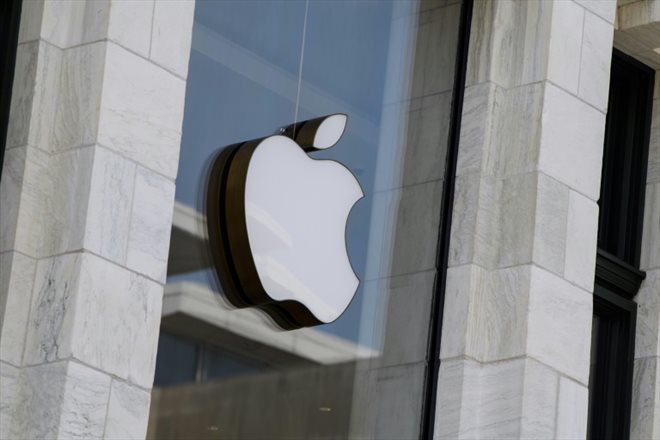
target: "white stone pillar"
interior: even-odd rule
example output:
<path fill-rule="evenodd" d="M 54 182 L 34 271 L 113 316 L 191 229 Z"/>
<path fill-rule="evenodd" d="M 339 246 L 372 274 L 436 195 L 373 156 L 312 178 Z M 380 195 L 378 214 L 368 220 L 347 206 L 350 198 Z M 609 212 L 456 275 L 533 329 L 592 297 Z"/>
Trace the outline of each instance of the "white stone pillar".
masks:
<path fill-rule="evenodd" d="M 436 428 L 436 438 L 582 438 L 586 437 L 591 326 L 602 152 L 608 96 L 615 0 L 590 1 L 501 0 L 475 2 L 457 174 L 443 330 Z"/>
<path fill-rule="evenodd" d="M 0 373 L 0 438 L 145 438 L 155 361 L 178 161 L 194 3 L 181 1 L 59 1 L 25 0 L 23 6 L 5 162 L 0 187 L 0 298 Z"/>
<path fill-rule="evenodd" d="M 635 299 L 638 305 L 635 356 L 631 426 L 631 439 L 660 438 L 660 71 L 656 71 L 650 143 L 644 216 L 644 225 L 640 268 L 646 272 L 646 276 Z"/>

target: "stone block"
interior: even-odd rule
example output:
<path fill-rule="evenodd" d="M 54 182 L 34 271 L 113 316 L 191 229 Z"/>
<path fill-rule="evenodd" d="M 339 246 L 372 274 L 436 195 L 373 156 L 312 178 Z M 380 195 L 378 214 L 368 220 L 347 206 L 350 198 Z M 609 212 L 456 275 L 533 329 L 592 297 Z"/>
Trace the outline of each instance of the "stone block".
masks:
<path fill-rule="evenodd" d="M 488 269 L 500 268 L 535 262 L 560 274 L 563 272 L 563 251 L 568 203 L 568 190 L 561 184 L 540 173 L 532 172 L 524 174 L 517 174 L 503 179 L 475 176 L 459 176 L 456 181 L 452 235 L 452 246 L 450 250 L 450 266 L 474 262 Z"/>
<path fill-rule="evenodd" d="M 522 2 L 509 1 L 487 2 L 475 2 L 473 17 L 473 23 L 479 23 L 478 27 L 473 25 L 470 40 L 470 49 L 468 71 L 466 81 L 468 86 L 490 81 L 506 88 L 510 88 L 538 82 L 546 78 L 548 57 L 548 41 L 551 29 L 551 10 L 553 2 L 531 0 Z"/>
<path fill-rule="evenodd" d="M 15 147 L 28 145 L 35 146 L 45 151 L 51 151 L 54 143 L 53 126 L 56 114 L 62 57 L 62 51 L 41 41 L 34 41 L 29 43 L 20 44 L 17 49 L 15 72 L 10 111 L 10 121 L 6 143 L 8 149 Z"/>
<path fill-rule="evenodd" d="M 472 293 L 481 271 L 480 267 L 468 264 L 448 268 L 445 292 L 442 332 L 442 338 L 440 358 L 444 360 L 463 356 L 466 351 L 466 345 L 467 329 Z"/>
<path fill-rule="evenodd" d="M 450 267 L 466 264 L 473 261 L 475 253 L 475 240 L 481 238 L 481 231 L 477 229 L 477 224 L 480 200 L 481 179 L 479 175 L 470 175 L 466 176 L 457 176 L 455 181 L 454 200 L 450 240 L 449 263 Z M 491 207 L 496 211 L 497 207 L 494 202 Z"/>
<path fill-rule="evenodd" d="M 531 273 L 531 280 L 528 317 L 527 352 L 530 356 L 585 385 L 588 383 L 591 339 L 592 295 L 557 276 L 533 265 Z"/>
<path fill-rule="evenodd" d="M 579 4 L 591 12 L 597 15 L 608 22 L 614 24 L 615 18 L 617 7 L 617 0 L 574 0 Z"/>
<path fill-rule="evenodd" d="M 85 363 L 120 377 L 132 383 L 148 388 L 152 386 L 160 319 L 162 286 L 93 255 L 77 253 L 64 255 L 40 261 L 38 265 L 25 353 L 26 363 L 35 364 L 73 357 Z"/>
<path fill-rule="evenodd" d="M 138 167 L 135 179 L 135 183 L 130 220 L 126 266 L 155 280 L 164 283 L 166 277 L 170 234 L 171 230 L 175 192 L 174 183 L 170 180 L 145 168 Z"/>
<path fill-rule="evenodd" d="M 660 181 L 646 186 L 644 217 L 644 223 L 640 263 L 640 269 L 645 270 L 660 268 Z"/>
<path fill-rule="evenodd" d="M 30 124 L 32 120 L 32 106 L 34 98 L 36 77 L 37 73 L 37 60 L 39 52 L 40 42 L 30 42 L 32 43 L 19 44 L 16 51 L 15 72 L 15 78 L 13 82 L 10 109 L 9 124 L 7 128 L 6 147 L 8 149 L 19 146 L 24 146 L 28 144 L 28 138 L 30 134 Z"/>
<path fill-rule="evenodd" d="M 449 267 L 473 262 L 485 268 L 491 269 L 497 266 L 498 262 L 507 257 L 505 253 L 510 253 L 511 249 L 500 248 L 500 240 L 510 226 L 502 224 L 506 220 L 514 223 L 516 219 L 509 218 L 502 220 L 500 216 L 504 208 L 503 196 L 505 183 L 501 180 L 486 176 L 471 175 L 457 177 L 455 190 L 449 261 Z M 532 216 L 519 219 L 523 223 L 527 222 L 531 224 L 533 220 Z M 518 202 L 523 203 L 530 202 L 529 197 Z M 524 175 L 519 177 L 515 180 L 524 179 Z M 531 234 L 531 227 L 526 231 Z"/>
<path fill-rule="evenodd" d="M 481 2 L 474 2 L 473 8 L 472 21 L 467 61 L 468 61 L 466 76 L 466 88 L 485 83 L 491 82 L 492 77 L 491 73 L 494 59 L 498 59 L 496 54 L 493 53 L 493 49 L 500 50 L 499 43 L 496 47 L 495 41 L 499 42 L 499 38 L 495 38 L 494 26 L 497 9 L 499 2 Z"/>
<path fill-rule="evenodd" d="M 545 90 L 544 107 L 542 117 L 542 133 L 538 166 L 539 170 L 595 201 L 600 197 L 600 180 L 605 122 L 605 114 L 584 103 L 577 98 L 547 82 Z"/>
<path fill-rule="evenodd" d="M 578 96 L 603 112 L 607 111 L 609 95 L 609 86 L 613 35 L 614 29 L 611 23 L 587 11 L 584 22 L 584 33 L 582 41 L 582 54 L 580 66 L 580 78 Z"/>
<path fill-rule="evenodd" d="M 0 209 L 0 252 L 9 251 L 15 249 L 16 231 L 18 227 L 18 218 L 20 209 L 21 189 L 25 172 L 27 151 L 27 147 L 10 149 L 5 152 L 4 160 L 2 166 L 2 174 L 0 182 L 0 200 L 2 200 L 2 209 Z"/>
<path fill-rule="evenodd" d="M 23 347 L 26 335 L 32 289 L 36 264 L 35 260 L 17 252 L 8 252 L 0 254 L 0 360 L 16 366 L 22 366 Z"/>
<path fill-rule="evenodd" d="M 111 5 L 110 0 L 90 0 L 86 1 L 68 0 L 49 0 L 44 2 L 43 13 L 40 34 L 41 38 L 60 48 L 67 48 L 101 40 L 107 35 L 109 13 Z"/>
<path fill-rule="evenodd" d="M 470 438 L 552 438 L 554 434 L 559 375 L 550 368 L 530 358 L 509 359 L 500 362 L 481 364 L 469 359 L 456 358 L 441 363 L 438 396 L 438 408 L 436 418 L 436 437 L 441 439 Z"/>
<path fill-rule="evenodd" d="M 480 399 L 480 377 L 481 367 L 479 363 L 469 359 L 457 358 L 443 361 L 440 366 L 439 379 L 437 395 L 437 406 L 435 418 L 435 437 L 439 439 L 474 438 L 478 435 L 479 405 Z"/>
<path fill-rule="evenodd" d="M 489 227 L 478 225 L 485 230 L 480 232 L 481 238 L 480 244 L 486 244 L 494 249 L 497 255 L 496 260 L 485 267 L 506 267 L 531 262 L 533 257 L 533 248 L 536 219 L 534 214 L 536 207 L 537 196 L 538 173 L 532 173 L 515 175 L 502 180 L 501 186 L 497 188 L 496 199 L 490 202 L 494 205 L 498 205 L 497 215 L 493 215 L 490 209 L 480 214 L 480 221 L 491 223 Z M 478 248 L 477 255 L 490 254 Z M 480 200 L 480 206 L 492 206 Z M 485 231 L 496 230 L 496 235 L 489 234 Z"/>
<path fill-rule="evenodd" d="M 22 190 L 21 210 L 17 233 L 17 243 L 29 243 L 29 255 L 45 257 L 83 248 L 93 157 L 93 147 L 85 147 L 50 156 L 32 148 L 28 149 L 28 161 L 26 167 L 26 174 Z"/>
<path fill-rule="evenodd" d="M 82 256 L 78 254 L 69 254 L 42 260 L 37 265 L 34 288 L 31 305 L 32 311 L 28 325 L 28 332 L 25 344 L 24 360 L 26 364 L 33 365 L 49 362 L 53 362 L 69 357 L 72 353 L 72 342 L 77 295 L 80 285 L 79 275 Z"/>
<path fill-rule="evenodd" d="M 474 266 L 474 282 L 471 286 L 469 311 L 466 325 L 467 329 L 465 354 L 479 361 L 486 362 L 512 358 L 525 354 L 529 299 L 528 294 L 531 266 L 525 265 L 490 271 L 483 271 Z"/>
<path fill-rule="evenodd" d="M 646 272 L 646 278 L 642 283 L 639 291 L 635 297 L 635 301 L 638 305 L 637 309 L 635 342 L 635 358 L 641 358 L 655 356 L 660 356 L 660 294 L 660 269 L 655 269 Z"/>
<path fill-rule="evenodd" d="M 443 323 L 441 358 L 446 359 L 465 355 L 482 362 L 499 360 L 519 356 L 525 354 L 526 344 L 528 294 L 531 266 L 527 265 L 489 271 L 483 269 L 475 264 L 449 268 L 448 272 Z"/>
<path fill-rule="evenodd" d="M 542 173 L 538 173 L 535 214 L 533 246 L 533 253 L 532 258 L 533 262 L 561 276 L 564 272 L 565 256 L 567 245 L 567 219 L 569 215 L 569 189 L 564 185 Z M 523 217 L 525 211 L 518 211 Z M 513 211 L 504 211 L 509 213 Z"/>
<path fill-rule="evenodd" d="M 557 413 L 558 387 L 559 376 L 554 370 L 528 357 L 525 361 L 525 368 L 523 376 L 523 386 L 521 400 L 520 439 L 539 439 L 562 438 L 554 436 Z M 566 408 L 575 409 L 575 401 Z"/>
<path fill-rule="evenodd" d="M 105 430 L 103 438 L 106 439 L 127 440 L 131 439 L 140 440 L 146 437 L 149 415 L 150 393 L 142 389 L 130 385 L 119 380 L 113 379 L 111 386 Z"/>
<path fill-rule="evenodd" d="M 18 44 L 39 39 L 43 15 L 45 0 L 31 0 L 23 3 L 21 9 L 21 15 L 18 38 Z"/>
<path fill-rule="evenodd" d="M 568 207 L 568 217 L 566 229 L 566 241 L 564 271 L 564 277 L 587 291 L 592 292 L 594 284 L 599 210 L 597 203 L 574 191 L 570 191 Z"/>
<path fill-rule="evenodd" d="M 105 66 L 108 43 L 104 42 L 99 42 L 73 48 L 65 51 L 62 56 L 62 62 L 54 130 L 55 138 L 51 149 L 60 151 L 85 145 L 90 145 L 96 143 L 99 126 L 99 110 L 102 90 L 104 82 L 100 79 L 104 77 Z"/>
<path fill-rule="evenodd" d="M 650 134 L 648 158 L 647 181 L 649 183 L 656 183 L 660 182 L 660 99 L 656 98 L 653 102 L 651 127 Z M 656 74 L 656 78 L 660 78 L 660 75 Z M 656 86 L 656 94 L 657 90 L 660 86 Z"/>
<path fill-rule="evenodd" d="M 96 254 L 120 264 L 124 264 L 126 260 L 127 245 L 129 238 L 129 225 L 131 218 L 132 201 L 136 170 L 136 165 L 113 152 L 98 146 L 94 150 L 94 155 L 87 217 L 86 221 L 84 243 L 85 248 Z"/>
<path fill-rule="evenodd" d="M 562 439 L 581 439 L 586 438 L 587 434 L 588 416 L 588 405 L 589 393 L 588 388 L 563 376 L 559 378 L 559 393 L 557 403 L 557 422 L 555 438 Z"/>
<path fill-rule="evenodd" d="M 102 438 L 110 386 L 110 376 L 73 361 L 64 361 L 55 363 L 29 367 L 22 370 L 20 395 L 16 404 L 20 415 L 17 420 L 16 432 L 21 432 L 25 438 L 56 438 L 79 439 Z"/>
<path fill-rule="evenodd" d="M 2 214 L 4 227 L 0 230 L 0 239 L 3 251 L 13 249 L 34 257 L 43 257 L 82 248 L 89 184 L 93 154 L 91 147 L 74 150 L 52 156 L 39 149 L 26 147 L 8 150 L 5 167 L 7 178 L 3 173 L 2 195 L 7 207 Z"/>
<path fill-rule="evenodd" d="M 98 143 L 144 166 L 173 179 L 177 172 L 183 114 L 185 87 L 185 81 L 142 58 L 113 43 L 108 42 L 98 131 Z M 170 47 L 168 51 L 175 51 Z"/>
<path fill-rule="evenodd" d="M 155 2 L 151 40 L 150 59 L 181 77 L 186 79 L 192 38 L 192 30 L 195 2 L 191 0 L 176 0 Z"/>
<path fill-rule="evenodd" d="M 138 1 L 124 0 L 112 0 L 109 15 L 107 38 L 133 51 L 146 58 L 148 57 L 151 43 L 152 23 L 152 18 L 154 14 L 154 0 L 142 0 Z M 180 23 L 172 26 L 171 31 L 177 31 Z"/>
<path fill-rule="evenodd" d="M 20 387 L 20 369 L 12 365 L 0 361 L 0 438 L 5 439 L 19 438 L 22 434 L 16 429 L 17 421 L 16 403 L 18 399 Z"/>
<path fill-rule="evenodd" d="M 492 114 L 495 97 L 496 86 L 491 83 L 484 83 L 465 88 L 462 115 L 461 129 L 458 154 L 456 176 L 479 173 L 482 169 L 483 158 L 486 154 L 491 132 L 491 121 L 495 118 Z"/>
<path fill-rule="evenodd" d="M 580 70 L 580 61 L 582 53 L 583 27 L 585 13 L 583 8 L 573 1 L 558 1 L 553 3 L 551 27 L 547 78 L 559 86 L 572 93 L 577 95 Z"/>
<path fill-rule="evenodd" d="M 495 25 L 492 31 L 493 46 L 486 49 L 492 58 L 491 75 L 489 79 L 494 80 L 498 85 L 508 88 L 534 83 L 545 79 L 547 73 L 548 51 L 548 42 L 550 34 L 553 3 L 542 0 L 529 0 L 524 2 L 508 1 L 501 1 L 495 2 Z"/>
<path fill-rule="evenodd" d="M 660 437 L 660 358 L 656 356 L 646 358 L 636 359 L 634 365 L 632 406 L 631 411 L 631 439 L 655 439 Z"/>
<path fill-rule="evenodd" d="M 490 439 L 499 438 L 521 438 L 522 399 L 524 388 L 525 366 L 525 359 L 514 359 L 495 363 L 482 365 L 480 373 L 479 388 L 479 398 L 475 403 L 480 408 L 475 412 L 479 415 L 473 423 L 477 425 L 475 430 L 464 430 L 462 438 L 486 438 Z"/>
<path fill-rule="evenodd" d="M 489 136 L 489 143 L 485 151 L 485 160 L 484 174 L 500 177 L 507 177 L 530 172 L 535 170 L 538 160 L 538 150 L 537 146 L 541 135 L 541 126 L 540 122 L 543 106 L 543 97 L 544 89 L 542 83 L 535 83 L 514 88 L 509 90 L 499 87 L 495 91 L 492 112 L 492 124 L 485 128 L 490 131 Z"/>

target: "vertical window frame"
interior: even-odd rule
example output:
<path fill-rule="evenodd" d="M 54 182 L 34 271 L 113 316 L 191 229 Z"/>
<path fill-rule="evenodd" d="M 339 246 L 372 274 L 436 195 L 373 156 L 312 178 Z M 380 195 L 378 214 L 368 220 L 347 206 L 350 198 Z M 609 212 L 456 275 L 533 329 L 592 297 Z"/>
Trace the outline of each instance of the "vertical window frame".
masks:
<path fill-rule="evenodd" d="M 602 318 L 597 343 L 597 361 L 600 366 L 595 377 L 590 379 L 590 385 L 595 388 L 590 408 L 595 404 L 599 410 L 595 417 L 589 417 L 589 439 L 629 439 L 631 417 L 632 390 L 636 321 L 636 303 L 617 294 L 597 284 L 594 291 L 594 314 Z M 602 328 L 603 322 L 607 323 L 608 327 Z"/>
<path fill-rule="evenodd" d="M 615 114 L 611 111 L 612 105 L 620 102 L 617 93 L 626 92 L 611 86 L 616 74 L 623 77 L 621 81 L 630 84 L 645 83 L 635 89 L 639 92 L 632 98 L 636 110 L 642 114 L 633 123 L 633 137 L 628 136 L 619 150 L 624 153 L 624 188 L 618 187 L 613 178 L 616 174 L 610 175 L 609 168 L 620 164 L 609 157 L 616 151 L 604 149 L 601 188 L 601 214 L 599 218 L 598 247 L 629 265 L 639 269 L 643 226 L 645 195 L 653 100 L 654 71 L 646 65 L 614 48 L 612 59 L 612 75 L 609 94 L 609 107 L 606 119 L 605 145 L 616 142 L 613 138 L 615 129 L 631 118 L 638 115 L 620 111 Z M 602 205 L 605 194 L 608 202 L 612 199 L 618 201 L 616 207 Z M 601 215 L 606 208 L 611 208 L 606 216 Z M 609 247 L 616 241 L 616 250 Z M 645 87 L 647 94 L 642 94 Z"/>
<path fill-rule="evenodd" d="M 594 292 L 594 314 L 609 324 L 604 330 L 600 325 L 596 346 L 592 348 L 592 362 L 595 347 L 595 377 L 590 378 L 588 433 L 589 439 L 630 439 L 630 434 L 637 304 L 633 300 L 646 274 L 639 269 L 643 229 L 644 210 L 655 71 L 618 50 L 613 49 L 612 70 L 603 157 L 597 256 Z M 617 174 L 617 168 L 623 161 L 623 174 Z M 633 97 L 629 95 L 631 84 L 636 84 Z M 614 109 L 612 104 L 627 106 Z M 635 112 L 625 111 L 633 105 Z M 617 89 L 618 84 L 623 84 L 622 89 Z"/>
<path fill-rule="evenodd" d="M 0 59 L 4 67 L 0 72 L 0 178 L 2 177 L 2 173 L 8 128 L 12 91 L 15 69 L 18 38 L 22 5 L 22 0 L 4 0 L 0 5 Z"/>

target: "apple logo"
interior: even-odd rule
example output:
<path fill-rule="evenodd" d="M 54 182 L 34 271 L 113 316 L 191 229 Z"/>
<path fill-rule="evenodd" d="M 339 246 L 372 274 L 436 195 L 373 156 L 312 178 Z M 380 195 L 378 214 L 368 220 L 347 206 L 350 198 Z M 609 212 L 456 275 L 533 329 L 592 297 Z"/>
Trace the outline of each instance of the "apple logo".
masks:
<path fill-rule="evenodd" d="M 332 322 L 342 314 L 356 293 L 359 281 L 348 259 L 345 234 L 348 216 L 355 203 L 364 196 L 357 180 L 347 168 L 336 161 L 311 159 L 306 152 L 330 148 L 337 143 L 343 134 L 348 118 L 345 114 L 335 114 L 294 124 L 284 129 L 282 134 L 249 141 L 227 147 L 213 160 L 207 190 L 207 221 L 212 261 L 227 299 L 236 307 L 257 307 L 263 310 L 283 329 L 293 329 Z"/>

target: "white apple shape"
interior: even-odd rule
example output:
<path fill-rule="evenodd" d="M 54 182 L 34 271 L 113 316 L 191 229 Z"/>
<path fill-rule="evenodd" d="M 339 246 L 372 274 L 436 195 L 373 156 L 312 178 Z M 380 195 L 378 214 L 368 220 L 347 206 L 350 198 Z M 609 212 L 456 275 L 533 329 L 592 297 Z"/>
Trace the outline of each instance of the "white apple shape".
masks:
<path fill-rule="evenodd" d="M 346 247 L 346 225 L 348 216 L 353 206 L 363 195 L 360 184 L 348 169 L 336 161 L 311 159 L 303 149 L 322 149 L 331 147 L 340 139 L 346 124 L 346 116 L 339 114 L 325 118 L 314 128 L 312 145 L 301 146 L 289 137 L 278 135 L 263 139 L 253 151 L 248 164 L 245 185 L 245 219 L 250 250 L 261 285 L 274 302 L 295 301 L 303 305 L 322 323 L 328 323 L 337 319 L 348 306 L 356 292 L 359 281 L 350 263 Z"/>

